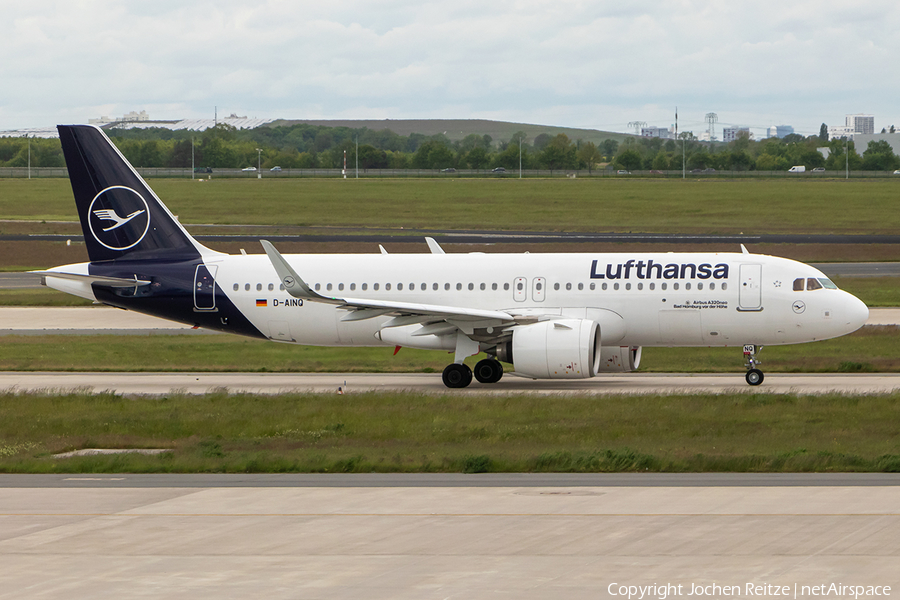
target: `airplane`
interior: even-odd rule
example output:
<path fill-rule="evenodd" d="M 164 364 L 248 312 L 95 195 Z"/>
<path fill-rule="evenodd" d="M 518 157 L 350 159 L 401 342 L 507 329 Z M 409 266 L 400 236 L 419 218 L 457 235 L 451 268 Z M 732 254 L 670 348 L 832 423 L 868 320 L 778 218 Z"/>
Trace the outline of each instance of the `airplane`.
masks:
<path fill-rule="evenodd" d="M 453 353 L 453 360 L 441 374 L 445 386 L 464 389 L 474 379 L 487 386 L 501 380 L 505 363 L 513 365 L 515 375 L 535 379 L 588 379 L 602 373 L 635 371 L 640 365 L 643 347 L 742 347 L 748 385 L 760 385 L 764 378 L 757 355 L 764 345 L 796 344 L 851 334 L 866 322 L 869 310 L 858 298 L 837 288 L 820 270 L 790 259 L 750 253 L 741 245 L 741 253 L 528 253 L 520 254 L 446 253 L 433 238 L 425 238 L 430 252 L 418 254 L 344 254 L 282 255 L 271 242 L 262 240 L 263 254 L 230 255 L 207 248 L 190 235 L 99 127 L 84 125 L 58 126 L 58 130 L 90 261 L 39 271 L 46 286 L 97 302 L 203 328 L 285 343 L 325 346 L 375 346 L 432 349 Z M 471 369 L 463 360 L 480 352 L 487 355 Z"/>

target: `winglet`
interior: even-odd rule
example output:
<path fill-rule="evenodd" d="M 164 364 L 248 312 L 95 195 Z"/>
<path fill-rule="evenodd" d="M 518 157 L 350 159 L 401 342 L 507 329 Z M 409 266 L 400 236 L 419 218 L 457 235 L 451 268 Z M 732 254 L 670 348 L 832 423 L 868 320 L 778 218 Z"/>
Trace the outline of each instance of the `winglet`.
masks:
<path fill-rule="evenodd" d="M 259 240 L 266 253 L 285 289 L 289 294 L 297 298 L 324 300 L 328 300 L 328 298 L 321 295 L 311 289 L 306 283 L 294 270 L 289 264 L 268 240 Z"/>
<path fill-rule="evenodd" d="M 426 242 L 432 254 L 445 254 L 445 252 L 442 248 L 437 241 L 430 237 L 425 237 Z"/>
<path fill-rule="evenodd" d="M 745 248 L 744 244 L 740 244 L 741 249 L 743 254 L 750 254 L 746 247 Z"/>

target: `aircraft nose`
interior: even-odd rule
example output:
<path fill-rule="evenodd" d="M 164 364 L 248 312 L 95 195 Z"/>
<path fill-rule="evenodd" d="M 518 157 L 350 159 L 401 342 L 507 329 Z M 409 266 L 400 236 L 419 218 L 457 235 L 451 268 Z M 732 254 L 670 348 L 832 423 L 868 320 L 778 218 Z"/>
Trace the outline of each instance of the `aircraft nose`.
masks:
<path fill-rule="evenodd" d="M 856 330 L 865 325 L 869 317 L 869 310 L 865 303 L 853 295 L 848 293 L 844 309 L 844 317 L 848 326 L 848 333 Z"/>

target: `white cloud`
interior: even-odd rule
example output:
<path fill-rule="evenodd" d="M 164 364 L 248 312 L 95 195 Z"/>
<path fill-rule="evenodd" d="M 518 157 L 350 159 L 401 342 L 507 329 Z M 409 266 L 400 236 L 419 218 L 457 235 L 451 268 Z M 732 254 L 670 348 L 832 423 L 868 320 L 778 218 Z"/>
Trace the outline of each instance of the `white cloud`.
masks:
<path fill-rule="evenodd" d="M 0 28 L 0 50 L 6 58 L 0 66 L 0 129 L 44 125 L 145 109 L 158 119 L 209 115 L 213 106 L 251 116 L 288 117 L 488 118 L 623 130 L 632 119 L 668 126 L 676 104 L 686 126 L 701 125 L 705 112 L 717 112 L 722 122 L 763 128 L 776 122 L 816 131 L 820 122 L 840 123 L 845 113 L 875 113 L 877 127 L 899 123 L 895 61 L 900 49 L 900 5 L 883 0 L 857 5 L 835 2 L 727 2 L 720 0 L 597 2 L 526 0 L 485 3 L 463 0 L 454 3 L 404 1 L 320 3 L 273 0 L 250 4 L 242 1 L 125 3 L 111 1 L 39 1 L 7 7 Z"/>

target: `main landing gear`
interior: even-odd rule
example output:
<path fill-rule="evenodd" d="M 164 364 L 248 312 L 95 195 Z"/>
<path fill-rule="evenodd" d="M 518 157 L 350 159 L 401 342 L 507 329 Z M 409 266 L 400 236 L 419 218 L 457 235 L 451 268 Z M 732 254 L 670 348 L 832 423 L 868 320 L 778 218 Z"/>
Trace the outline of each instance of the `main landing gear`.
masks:
<path fill-rule="evenodd" d="M 748 370 L 745 376 L 747 383 L 752 386 L 758 386 L 764 381 L 764 373 L 756 366 L 760 364 L 757 358 L 757 354 L 762 350 L 763 346 L 758 346 L 749 344 L 743 346 L 743 352 L 745 359 L 745 366 Z"/>
<path fill-rule="evenodd" d="M 475 366 L 474 371 L 466 365 L 454 363 L 447 366 L 444 370 L 442 376 L 443 383 L 450 388 L 462 388 L 466 387 L 471 383 L 473 376 L 481 383 L 489 384 L 498 382 L 501 378 L 503 374 L 503 366 L 498 360 L 491 358 L 480 360 Z"/>

